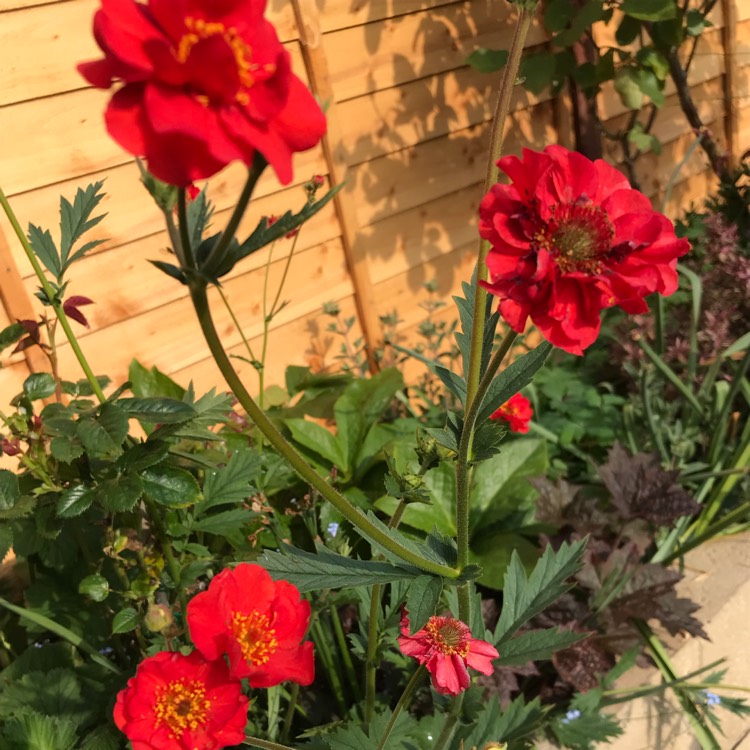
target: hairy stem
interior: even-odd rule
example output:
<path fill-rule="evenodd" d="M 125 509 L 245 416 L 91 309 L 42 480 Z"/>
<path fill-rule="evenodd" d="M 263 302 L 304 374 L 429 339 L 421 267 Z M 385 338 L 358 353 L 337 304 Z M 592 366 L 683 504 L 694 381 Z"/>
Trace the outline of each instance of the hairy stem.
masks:
<path fill-rule="evenodd" d="M 425 665 L 421 664 L 416 670 L 407 684 L 385 728 L 377 746 L 377 750 L 383 750 L 391 734 L 397 720 L 401 712 L 408 704 L 414 691 L 422 677 L 425 671 Z"/>

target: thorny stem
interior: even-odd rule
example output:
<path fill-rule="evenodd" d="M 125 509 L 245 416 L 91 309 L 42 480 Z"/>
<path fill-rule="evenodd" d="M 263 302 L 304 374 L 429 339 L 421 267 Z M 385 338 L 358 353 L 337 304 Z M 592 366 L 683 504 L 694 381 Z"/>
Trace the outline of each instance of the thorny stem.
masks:
<path fill-rule="evenodd" d="M 191 297 L 206 341 L 215 360 L 226 381 L 241 405 L 268 441 L 287 461 L 300 477 L 315 489 L 364 535 L 402 559 L 430 573 L 452 579 L 459 577 L 459 571 L 446 565 L 427 560 L 403 546 L 377 526 L 333 487 L 290 445 L 271 421 L 258 406 L 245 387 L 223 348 L 212 318 L 204 283 L 195 282 L 190 285 Z"/>
<path fill-rule="evenodd" d="M 81 349 L 60 301 L 55 299 L 55 293 L 43 270 L 10 205 L 4 193 L 0 187 L 0 203 L 33 269 L 48 300 L 83 371 L 93 391 L 100 403 L 104 403 L 106 398 L 99 383 L 89 365 Z"/>
<path fill-rule="evenodd" d="M 425 665 L 421 664 L 416 670 L 407 684 L 385 728 L 378 744 L 376 750 L 383 750 L 391 734 L 397 720 L 401 712 L 408 704 L 414 691 L 422 677 L 426 669 Z"/>

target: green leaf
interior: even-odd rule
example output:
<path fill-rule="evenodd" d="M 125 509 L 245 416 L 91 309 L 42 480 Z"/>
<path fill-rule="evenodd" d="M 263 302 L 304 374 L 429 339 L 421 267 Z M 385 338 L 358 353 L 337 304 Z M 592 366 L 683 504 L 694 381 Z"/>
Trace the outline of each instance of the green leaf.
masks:
<path fill-rule="evenodd" d="M 51 374 L 40 372 L 34 373 L 27 377 L 23 384 L 23 390 L 26 396 L 32 401 L 47 398 L 51 396 L 55 393 L 55 380 Z"/>
<path fill-rule="evenodd" d="M 195 478 L 188 471 L 168 465 L 158 465 L 145 470 L 140 475 L 146 496 L 158 504 L 170 508 L 182 508 L 191 506 L 198 502 L 201 496 L 200 488 Z"/>
<path fill-rule="evenodd" d="M 144 491 L 143 484 L 139 476 L 133 475 L 125 475 L 102 482 L 95 489 L 96 500 L 101 503 L 104 508 L 111 512 L 126 512 L 132 510 L 140 499 Z"/>
<path fill-rule="evenodd" d="M 0 331 L 0 352 L 12 345 L 15 344 L 26 335 L 27 331 L 20 322 L 16 322 Z"/>
<path fill-rule="evenodd" d="M 257 518 L 258 514 L 250 509 L 240 508 L 209 515 L 207 515 L 198 520 L 194 521 L 191 525 L 191 530 L 225 536 L 229 535 L 242 529 L 243 526 Z"/>
<path fill-rule="evenodd" d="M 20 499 L 21 494 L 17 477 L 13 472 L 5 469 L 0 469 L 0 511 L 4 511 L 12 509 Z"/>
<path fill-rule="evenodd" d="M 87 453 L 96 457 L 107 457 L 121 453 L 122 444 L 128 432 L 128 420 L 126 414 L 117 406 L 111 403 L 105 403 L 101 408 L 98 416 L 81 418 L 77 424 L 76 435 L 83 445 Z"/>
<path fill-rule="evenodd" d="M 575 7 L 570 0 L 550 0 L 545 9 L 544 14 L 544 24 L 547 30 L 551 33 L 556 33 L 564 30 L 575 15 Z"/>
<path fill-rule="evenodd" d="M 129 448 L 118 459 L 116 463 L 117 467 L 125 473 L 134 472 L 138 472 L 151 467 L 162 462 L 168 454 L 169 450 L 169 443 L 159 440 L 148 440 L 137 444 Z"/>
<path fill-rule="evenodd" d="M 615 77 L 615 88 L 619 95 L 624 105 L 629 109 L 640 109 L 643 103 L 643 93 L 637 79 L 636 70 L 631 67 L 625 67 L 620 69 Z"/>
<path fill-rule="evenodd" d="M 135 359 L 129 365 L 128 380 L 131 384 L 131 390 L 137 398 L 164 397 L 182 400 L 185 394 L 185 389 L 159 370 L 155 366 L 148 370 Z"/>
<path fill-rule="evenodd" d="M 198 415 L 193 406 L 180 400 L 166 397 L 146 397 L 144 398 L 127 398 L 118 400 L 118 406 L 125 411 L 128 417 L 137 419 L 146 422 L 164 424 L 178 424 L 188 421 Z"/>
<path fill-rule="evenodd" d="M 476 536 L 471 542 L 470 557 L 471 563 L 481 566 L 481 574 L 478 580 L 482 585 L 495 590 L 501 590 L 503 579 L 515 553 L 525 568 L 531 568 L 537 560 L 539 555 L 537 546 L 521 535 L 512 531 L 507 531 L 502 528 L 490 528 L 489 530 L 479 531 Z"/>
<path fill-rule="evenodd" d="M 589 713 L 583 712 L 574 719 L 563 717 L 556 722 L 551 723 L 552 732 L 559 742 L 565 746 L 577 750 L 592 750 L 601 743 L 605 743 L 623 733 L 622 729 L 613 717 L 595 711 Z"/>
<path fill-rule="evenodd" d="M 115 634 L 131 632 L 139 625 L 140 621 L 139 613 L 134 609 L 129 607 L 123 609 L 116 613 L 112 621 L 112 633 Z"/>
<path fill-rule="evenodd" d="M 492 382 L 483 400 L 477 419 L 478 425 L 488 419 L 492 413 L 532 381 L 534 376 L 543 365 L 553 348 L 551 343 L 544 341 L 531 351 L 515 360 L 501 372 Z"/>
<path fill-rule="evenodd" d="M 622 46 L 626 46 L 634 42 L 638 37 L 642 25 L 639 20 L 631 16 L 625 15 L 622 19 L 617 29 L 615 37 L 617 44 Z"/>
<path fill-rule="evenodd" d="M 97 240 L 88 243 L 71 256 L 71 250 L 81 237 L 105 218 L 106 214 L 101 214 L 91 219 L 91 214 L 104 197 L 104 193 L 100 192 L 103 185 L 103 180 L 89 185 L 84 190 L 79 188 L 72 204 L 66 199 L 61 196 L 60 203 L 61 245 L 60 250 L 62 265 L 61 276 L 70 264 L 82 257 L 91 249 L 105 240 Z"/>
<path fill-rule="evenodd" d="M 5 557 L 13 545 L 13 528 L 8 524 L 2 524 L 0 527 L 0 561 L 4 560 Z"/>
<path fill-rule="evenodd" d="M 60 518 L 72 518 L 80 515 L 88 509 L 92 504 L 95 498 L 95 493 L 93 489 L 83 484 L 78 484 L 64 491 L 60 496 L 57 503 L 57 516 Z"/>
<path fill-rule="evenodd" d="M 79 584 L 78 589 L 78 593 L 88 597 L 97 603 L 103 601 L 108 597 L 110 590 L 108 580 L 103 576 L 99 574 L 92 574 L 84 578 Z"/>
<path fill-rule="evenodd" d="M 526 56 L 522 59 L 519 71 L 519 75 L 523 80 L 524 88 L 537 95 L 541 94 L 551 83 L 556 75 L 556 68 L 554 55 L 546 51 Z"/>
<path fill-rule="evenodd" d="M 422 575 L 421 571 L 401 566 L 395 566 L 385 562 L 357 560 L 338 555 L 319 547 L 317 555 L 288 545 L 282 542 L 280 548 L 283 553 L 266 550 L 258 560 L 276 580 L 283 579 L 293 583 L 302 592 L 331 588 L 342 588 L 412 579 Z"/>
<path fill-rule="evenodd" d="M 68 464 L 83 455 L 84 449 L 81 443 L 77 440 L 61 436 L 53 438 L 50 443 L 50 451 L 52 456 L 58 461 Z"/>
<path fill-rule="evenodd" d="M 27 710 L 9 719 L 4 728 L 3 739 L 8 743 L 7 750 L 75 750 L 77 743 L 76 725 L 70 719 L 43 715 L 34 711 Z"/>
<path fill-rule="evenodd" d="M 29 223 L 28 238 L 34 252 L 46 268 L 55 278 L 59 278 L 61 274 L 61 263 L 57 248 L 51 236 L 49 230 L 43 230 L 39 227 Z"/>
<path fill-rule="evenodd" d="M 620 9 L 625 14 L 637 19 L 651 22 L 669 20 L 675 18 L 677 13 L 677 5 L 675 0 L 623 0 Z"/>
<path fill-rule="evenodd" d="M 443 586 L 443 580 L 437 577 L 425 575 L 420 575 L 411 582 L 407 592 L 406 607 L 409 614 L 410 631 L 412 635 L 423 628 L 431 616 L 435 615 L 438 605 Z"/>
<path fill-rule="evenodd" d="M 482 702 L 483 710 L 471 726 L 463 730 L 467 735 L 463 745 L 468 748 L 482 748 L 487 743 L 501 741 L 511 743 L 515 740 L 528 737 L 539 725 L 545 714 L 537 697 L 527 705 L 523 695 L 519 695 L 513 702 L 501 709 L 499 700 L 493 700 Z M 511 746 L 524 747 L 526 743 Z"/>
<path fill-rule="evenodd" d="M 522 625 L 541 612 L 570 588 L 572 584 L 566 581 L 582 566 L 582 557 L 586 542 L 585 539 L 572 544 L 564 543 L 557 552 L 549 545 L 528 578 L 518 555 L 514 552 L 506 574 L 503 589 L 503 608 L 494 633 L 494 642 L 498 649 L 512 637 Z"/>
<path fill-rule="evenodd" d="M 222 505 L 238 505 L 245 501 L 254 491 L 252 482 L 260 473 L 262 465 L 262 459 L 257 452 L 245 451 L 235 451 L 223 468 L 207 471 L 203 491 L 204 498 L 196 508 L 196 513 L 203 513 L 207 510 Z"/>
<path fill-rule="evenodd" d="M 485 48 L 478 48 L 469 55 L 466 60 L 467 64 L 479 72 L 484 73 L 492 73 L 503 69 L 507 63 L 508 57 L 508 50 L 497 50 Z"/>
<path fill-rule="evenodd" d="M 346 457 L 342 451 L 336 436 L 323 426 L 309 420 L 299 418 L 285 419 L 284 424 L 288 427 L 294 441 L 317 454 L 341 470 L 346 472 L 348 467 L 346 461 Z"/>
<path fill-rule="evenodd" d="M 652 70 L 659 81 L 664 81 L 669 73 L 669 63 L 666 57 L 659 51 L 652 46 L 642 47 L 636 54 L 636 58 L 641 65 Z"/>
<path fill-rule="evenodd" d="M 548 629 L 528 631 L 506 641 L 499 659 L 494 661 L 495 666 L 502 666 L 523 665 L 532 661 L 549 660 L 555 651 L 564 649 L 587 637 L 587 634 L 553 628 Z"/>
<path fill-rule="evenodd" d="M 462 282 L 462 288 L 463 296 L 454 296 L 453 299 L 458 309 L 461 324 L 460 329 L 454 335 L 457 344 L 461 353 L 464 380 L 468 379 L 475 302 L 478 287 L 477 282 L 476 267 L 469 282 Z M 485 327 L 482 345 L 481 364 L 480 372 L 485 370 L 491 356 L 496 329 L 499 321 L 499 314 L 491 310 L 492 304 L 491 295 L 488 294 L 485 307 Z"/>
<path fill-rule="evenodd" d="M 687 35 L 691 37 L 699 37 L 705 29 L 710 27 L 713 25 L 699 9 L 690 9 L 685 15 L 685 30 Z"/>

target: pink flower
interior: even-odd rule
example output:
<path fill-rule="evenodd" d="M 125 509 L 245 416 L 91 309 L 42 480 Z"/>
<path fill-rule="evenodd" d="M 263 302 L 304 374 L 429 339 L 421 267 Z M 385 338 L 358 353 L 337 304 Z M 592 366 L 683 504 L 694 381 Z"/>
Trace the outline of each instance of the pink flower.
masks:
<path fill-rule="evenodd" d="M 413 635 L 409 635 L 409 621 L 407 612 L 404 610 L 401 621 L 401 635 L 398 639 L 401 650 L 405 655 L 414 657 L 421 664 L 425 664 L 431 676 L 433 686 L 440 694 L 457 695 L 470 686 L 470 678 L 467 667 L 474 669 L 486 675 L 493 674 L 492 660 L 500 657 L 498 652 L 489 642 L 471 637 L 470 629 L 461 621 L 451 617 L 439 616 L 430 617 L 425 627 Z"/>
<path fill-rule="evenodd" d="M 533 416 L 533 410 L 530 401 L 520 393 L 513 396 L 493 413 L 490 418 L 494 420 L 502 420 L 507 422 L 510 430 L 517 433 L 524 434 L 529 433 L 529 423 Z"/>

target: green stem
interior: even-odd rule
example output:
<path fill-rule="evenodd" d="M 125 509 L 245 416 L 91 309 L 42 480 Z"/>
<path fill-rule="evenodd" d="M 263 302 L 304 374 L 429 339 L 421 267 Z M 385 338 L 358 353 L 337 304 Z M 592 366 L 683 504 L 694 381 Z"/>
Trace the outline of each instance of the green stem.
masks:
<path fill-rule="evenodd" d="M 533 10 L 522 9 L 518 18 L 507 62 L 503 72 L 498 99 L 494 115 L 490 139 L 490 149 L 485 184 L 485 194 L 498 179 L 497 162 L 501 156 L 506 122 L 509 113 L 512 94 L 519 68 L 524 46 L 533 17 Z M 474 400 L 481 375 L 481 364 L 485 325 L 485 312 L 487 301 L 487 291 L 478 284 L 476 290 L 467 381 L 467 391 L 466 408 Z M 477 282 L 487 280 L 488 273 L 485 262 L 490 245 L 487 241 L 481 240 L 476 268 Z"/>
<path fill-rule="evenodd" d="M 364 723 L 368 727 L 374 712 L 376 689 L 376 672 L 378 664 L 376 660 L 378 641 L 378 630 L 382 589 L 382 585 L 377 583 L 372 586 L 370 608 L 368 624 L 368 634 L 366 662 Z M 408 504 L 401 500 L 398 505 L 388 524 L 389 528 L 396 529 Z M 425 473 L 420 469 L 420 474 Z"/>
<path fill-rule="evenodd" d="M 187 604 L 186 594 L 180 583 L 180 570 L 172 550 L 171 541 L 164 524 L 160 509 L 153 501 L 146 500 L 146 507 L 156 536 L 158 540 L 168 568 L 169 574 L 173 581 L 180 602 L 183 620 L 186 616 Z"/>
<path fill-rule="evenodd" d="M 423 675 L 426 670 L 425 665 L 421 664 L 416 670 L 407 684 L 396 706 L 393 711 L 380 739 L 376 750 L 383 750 L 391 734 L 397 720 L 401 712 L 408 704 L 414 691 Z"/>
<path fill-rule="evenodd" d="M 354 699 L 358 702 L 362 699 L 360 684 L 356 676 L 349 648 L 336 605 L 332 604 L 330 608 L 330 615 L 334 633 L 340 654 L 347 680 L 353 691 L 354 695 Z"/>
<path fill-rule="evenodd" d="M 247 208 L 257 183 L 267 165 L 267 161 L 260 153 L 256 151 L 253 162 L 249 170 L 248 178 L 231 216 L 221 236 L 210 252 L 203 266 L 211 267 L 216 258 L 221 258 L 234 237 Z"/>
<path fill-rule="evenodd" d="M 347 709 L 343 686 L 327 639 L 319 620 L 316 618 L 311 626 L 311 631 L 317 652 L 319 658 L 323 665 L 336 701 L 339 713 L 342 718 L 346 716 Z"/>
<path fill-rule="evenodd" d="M 446 716 L 445 722 L 442 730 L 432 750 L 442 750 L 449 746 L 455 732 L 459 716 L 463 705 L 464 693 L 462 693 L 453 699 L 453 703 L 449 712 Z"/>
<path fill-rule="evenodd" d="M 458 566 L 461 571 L 469 564 L 469 550 L 470 530 L 469 526 L 470 504 L 470 461 L 474 430 L 483 399 L 503 360 L 510 350 L 518 335 L 515 331 L 509 329 L 491 360 L 479 383 L 474 398 L 468 405 L 461 434 L 456 464 L 456 520 L 458 555 Z M 471 583 L 467 582 L 458 586 L 459 619 L 468 624 L 471 620 Z"/>
<path fill-rule="evenodd" d="M 280 739 L 285 742 L 288 739 L 291 729 L 293 719 L 297 704 L 300 688 L 299 683 L 293 683 L 290 693 L 289 701 L 285 717 Z"/>
<path fill-rule="evenodd" d="M 378 527 L 333 487 L 290 445 L 271 421 L 259 407 L 247 391 L 223 348 L 211 316 L 205 284 L 194 283 L 190 287 L 191 296 L 205 339 L 214 358 L 227 383 L 243 408 L 272 446 L 282 455 L 301 478 L 318 491 L 323 498 L 329 502 L 356 528 L 365 536 L 370 538 L 385 549 L 421 569 L 439 576 L 454 579 L 460 575 L 459 571 L 448 566 L 428 560 L 406 548 Z"/>
<path fill-rule="evenodd" d="M 4 193 L 0 187 L 0 203 L 38 279 L 47 299 L 50 303 L 72 349 L 93 391 L 100 403 L 106 402 L 106 398 L 84 355 L 72 330 L 68 319 L 63 309 L 61 302 L 55 300 L 55 293 L 43 270 Z"/>
<path fill-rule="evenodd" d="M 718 742 L 704 721 L 695 703 L 683 689 L 677 688 L 673 691 L 689 720 L 697 741 L 704 750 L 721 750 Z M 678 681 L 677 675 L 667 653 L 662 644 L 647 624 L 641 620 L 635 620 L 633 624 L 641 636 L 650 654 L 664 677 L 669 681 Z"/>
<path fill-rule="evenodd" d="M 259 748 L 262 750 L 295 750 L 290 746 L 271 741 L 252 737 L 246 737 L 243 744 L 249 746 Z"/>
<path fill-rule="evenodd" d="M 251 361 L 255 361 L 256 359 L 248 340 L 236 316 L 222 287 L 217 285 L 216 288 L 235 327 L 240 335 L 246 350 Z"/>

